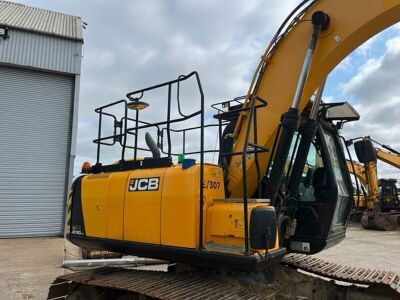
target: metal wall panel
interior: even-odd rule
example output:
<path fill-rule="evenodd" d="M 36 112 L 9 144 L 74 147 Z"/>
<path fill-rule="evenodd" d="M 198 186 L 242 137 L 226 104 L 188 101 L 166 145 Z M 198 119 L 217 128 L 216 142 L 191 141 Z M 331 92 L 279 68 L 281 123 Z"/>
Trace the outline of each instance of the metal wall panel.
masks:
<path fill-rule="evenodd" d="M 80 42 L 47 35 L 43 35 L 31 32 L 17 30 L 10 28 L 9 33 L 9 38 L 5 40 L 0 39 L 0 62 L 34 68 L 45 69 L 58 72 L 76 74 L 80 74 L 81 67 L 82 43 Z"/>
<path fill-rule="evenodd" d="M 72 39 L 82 40 L 82 22 L 80 17 L 28 6 L 7 1 L 0 1 L 0 24 L 23 29 L 40 32 L 51 35 L 57 35 Z"/>
<path fill-rule="evenodd" d="M 74 77 L 0 66 L 0 214 L 0 237 L 45 236 L 62 234 L 63 228 L 63 215 L 65 199 L 65 189 L 68 171 L 69 148 Z"/>

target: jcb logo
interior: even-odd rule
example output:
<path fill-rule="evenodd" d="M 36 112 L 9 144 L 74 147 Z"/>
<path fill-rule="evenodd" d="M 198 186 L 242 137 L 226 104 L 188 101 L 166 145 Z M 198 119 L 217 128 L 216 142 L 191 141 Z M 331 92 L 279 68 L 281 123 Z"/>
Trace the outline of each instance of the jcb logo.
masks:
<path fill-rule="evenodd" d="M 151 178 L 135 178 L 130 180 L 129 189 L 129 191 L 155 191 L 159 189 L 159 182 L 160 178 L 158 177 L 155 177 Z"/>

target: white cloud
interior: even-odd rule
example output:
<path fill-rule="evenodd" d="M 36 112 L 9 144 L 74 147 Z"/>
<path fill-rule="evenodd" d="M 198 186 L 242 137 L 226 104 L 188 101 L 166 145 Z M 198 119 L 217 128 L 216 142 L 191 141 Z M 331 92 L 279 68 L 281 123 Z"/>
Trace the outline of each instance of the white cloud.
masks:
<path fill-rule="evenodd" d="M 95 161 L 95 146 L 90 142 L 96 137 L 97 127 L 97 116 L 94 112 L 95 107 L 122 98 L 127 92 L 174 78 L 180 74 L 184 74 L 196 69 L 200 73 L 206 98 L 206 106 L 214 102 L 244 94 L 247 90 L 249 78 L 254 70 L 270 39 L 283 20 L 299 1 L 260 0 L 244 2 L 236 1 L 164 1 L 160 0 L 138 1 L 121 0 L 117 2 L 93 0 L 18 0 L 25 4 L 78 15 L 90 25 L 84 32 L 85 44 L 85 55 L 82 68 L 79 116 L 78 149 L 75 169 L 79 170 L 83 160 Z M 346 124 L 344 135 L 351 137 L 369 134 L 385 143 L 400 147 L 399 125 L 395 124 L 400 112 L 399 104 L 400 86 L 397 81 L 400 76 L 400 38 L 389 40 L 386 44 L 386 52 L 382 57 L 370 58 L 371 50 L 377 38 L 372 38 L 355 51 L 360 55 L 368 59 L 354 78 L 344 84 L 343 91 L 343 98 L 350 96 L 355 100 L 363 119 L 357 124 Z M 338 68 L 348 69 L 354 61 L 347 57 Z M 153 118 L 160 116 L 161 106 L 151 105 Z M 114 152 L 107 154 L 106 158 L 111 161 L 118 155 Z M 215 141 L 213 135 L 206 143 L 213 148 Z M 192 101 L 182 109 L 193 109 Z"/>
<path fill-rule="evenodd" d="M 346 124 L 342 134 L 347 138 L 352 138 L 369 135 L 374 139 L 382 143 L 391 145 L 394 149 L 400 149 L 400 87 L 398 80 L 400 73 L 400 37 L 394 37 L 386 41 L 385 46 L 385 51 L 382 56 L 372 58 L 368 56 L 366 61 L 359 69 L 357 74 L 348 82 L 343 85 L 343 96 L 354 99 L 355 106 L 361 116 L 361 120 L 357 122 Z M 378 166 L 379 176 L 383 178 L 393 178 L 400 179 L 400 174 L 399 170 L 379 161 Z"/>
<path fill-rule="evenodd" d="M 365 80 L 371 76 L 373 77 L 374 72 L 375 72 L 381 67 L 382 63 L 382 59 L 383 58 L 379 59 L 371 58 L 373 59 L 368 59 L 361 67 L 358 72 L 348 83 L 344 84 L 343 90 L 345 94 L 351 93 L 355 91 L 359 91 L 364 88 L 363 83 L 364 85 Z"/>
<path fill-rule="evenodd" d="M 391 101 L 392 96 L 399 95 L 400 90 L 400 86 L 398 83 L 398 79 L 400 75 L 400 68 L 398 67 L 400 63 L 400 37 L 397 37 L 390 39 L 385 43 L 386 49 L 385 53 L 380 57 L 368 59 L 360 68 L 358 72 L 349 82 L 345 84 L 343 90 L 344 94 L 350 94 L 356 97 L 358 101 L 370 104 L 378 102 L 382 104 L 382 100 Z"/>
<path fill-rule="evenodd" d="M 397 56 L 400 51 L 400 37 L 396 37 L 391 39 L 390 39 L 386 42 L 386 46 L 388 50 L 387 53 L 387 55 Z"/>
<path fill-rule="evenodd" d="M 138 1 L 119 1 L 115 3 L 109 1 L 77 0 L 19 0 L 25 4 L 81 16 L 88 25 L 84 33 L 84 55 L 82 69 L 79 113 L 78 142 L 75 173 L 77 173 L 84 159 L 94 162 L 96 151 L 95 145 L 91 142 L 97 135 L 97 116 L 94 112 L 95 107 L 123 98 L 127 92 L 172 79 L 196 69 L 200 74 L 204 90 L 207 108 L 213 102 L 241 95 L 247 91 L 248 81 L 266 46 L 285 16 L 296 6 L 299 0 L 283 1 L 258 0 L 245 3 L 234 1 L 226 1 L 220 4 L 213 1 L 164 1 L 160 0 Z M 153 104 L 150 119 L 159 118 L 165 106 Z M 118 150 L 103 154 L 106 160 L 111 161 L 118 158 Z M 186 111 L 193 108 L 193 103 L 189 102 L 182 107 Z M 212 139 L 206 140 L 207 145 L 215 145 L 214 135 Z M 156 96 L 151 101 L 158 101 Z M 191 96 L 189 91 L 185 97 Z"/>

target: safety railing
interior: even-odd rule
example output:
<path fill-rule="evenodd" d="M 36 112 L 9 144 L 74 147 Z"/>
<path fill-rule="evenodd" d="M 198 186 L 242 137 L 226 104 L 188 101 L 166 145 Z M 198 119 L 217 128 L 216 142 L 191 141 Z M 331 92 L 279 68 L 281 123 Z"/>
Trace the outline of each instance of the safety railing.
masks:
<path fill-rule="evenodd" d="M 257 117 L 257 109 L 261 107 L 267 106 L 267 102 L 258 96 L 251 96 L 248 102 L 241 104 L 240 100 L 244 99 L 244 97 L 239 97 L 227 102 L 222 102 L 212 105 L 219 113 L 213 117 L 219 120 L 220 135 L 222 130 L 221 125 L 223 120 L 232 120 L 232 118 L 243 112 L 247 112 L 247 123 L 242 151 L 220 153 L 221 156 L 241 156 L 242 174 L 242 189 L 244 224 L 245 248 L 245 256 L 250 254 L 249 234 L 248 202 L 247 175 L 247 156 L 253 154 L 254 156 L 257 175 L 257 186 L 259 186 L 261 179 L 261 175 L 258 154 L 269 151 L 267 148 L 258 144 Z M 232 107 L 231 103 L 234 103 L 233 109 L 229 109 L 228 112 L 218 108 L 218 104 L 222 107 Z M 253 127 L 253 142 L 249 142 L 251 130 Z M 221 146 L 221 141 L 220 142 L 220 148 Z"/>
<path fill-rule="evenodd" d="M 171 157 L 181 154 L 188 155 L 199 155 L 200 171 L 199 194 L 199 249 L 203 249 L 204 205 L 204 153 L 218 152 L 221 157 L 227 157 L 240 156 L 242 161 L 243 183 L 243 205 L 245 240 L 245 254 L 249 254 L 248 201 L 247 174 L 247 158 L 254 155 L 258 184 L 261 180 L 258 154 L 269 150 L 257 143 L 257 109 L 266 106 L 267 102 L 259 97 L 253 96 L 246 100 L 246 97 L 238 97 L 232 100 L 220 102 L 211 106 L 218 112 L 214 116 L 218 123 L 204 125 L 204 96 L 198 72 L 193 72 L 187 75 L 181 75 L 177 79 L 128 93 L 126 98 L 100 107 L 95 110 L 99 118 L 98 137 L 93 141 L 97 146 L 97 152 L 96 165 L 92 168 L 92 172 L 124 171 L 139 167 L 143 164 L 137 164 L 138 158 L 138 151 L 145 151 L 149 152 L 152 150 L 138 146 L 139 131 L 152 129 L 157 131 L 157 137 L 156 144 L 160 151 L 169 159 L 169 164 L 173 163 Z M 143 100 L 147 93 L 162 88 L 167 88 L 166 111 L 167 109 L 166 120 L 151 122 L 140 120 L 140 110 L 149 105 Z M 235 122 L 240 114 L 244 114 L 246 123 L 244 143 L 242 151 L 234 151 L 222 152 L 223 134 L 224 127 L 231 122 Z M 183 114 L 180 92 L 181 84 L 191 78 L 195 79 L 200 97 L 199 109 L 189 114 Z M 102 146 L 113 146 L 117 144 L 121 147 L 121 154 L 119 162 L 113 165 L 103 166 L 100 161 Z M 211 128 L 218 128 L 219 149 L 204 149 L 204 131 Z M 186 148 L 188 134 L 195 131 L 200 131 L 199 148 L 191 151 Z M 179 129 L 171 127 L 176 124 L 196 117 L 200 119 L 198 125 Z M 182 151 L 178 152 L 173 148 L 171 134 L 182 134 Z M 113 124 L 113 130 L 111 134 L 102 137 L 103 121 L 108 117 Z M 126 161 L 126 149 L 134 150 L 133 160 Z M 122 107 L 122 117 L 118 118 L 110 110 Z M 179 117 L 172 117 L 172 111 L 175 100 L 178 109 L 174 112 Z M 129 116 L 128 112 L 129 108 L 134 109 L 134 116 Z M 134 140 L 133 145 L 127 142 L 130 135 Z M 176 89 L 176 99 L 172 95 L 173 89 Z M 250 141 L 251 130 L 253 133 L 253 141 Z"/>

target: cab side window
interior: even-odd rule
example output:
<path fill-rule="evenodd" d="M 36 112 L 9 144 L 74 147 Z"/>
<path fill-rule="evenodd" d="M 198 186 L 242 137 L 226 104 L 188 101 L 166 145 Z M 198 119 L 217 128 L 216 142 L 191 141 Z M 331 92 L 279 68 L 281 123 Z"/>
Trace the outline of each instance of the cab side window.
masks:
<path fill-rule="evenodd" d="M 315 190 L 313 185 L 315 180 L 314 176 L 318 175 L 318 170 L 322 170 L 324 166 L 323 163 L 322 158 L 320 154 L 316 148 L 314 144 L 311 144 L 307 159 L 307 161 L 303 171 L 301 183 L 299 188 L 300 194 L 300 201 L 307 202 L 315 202 L 316 200 L 315 194 Z"/>

